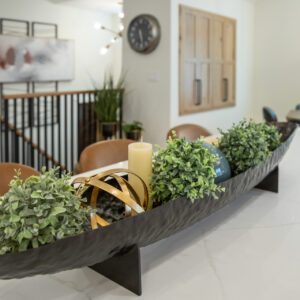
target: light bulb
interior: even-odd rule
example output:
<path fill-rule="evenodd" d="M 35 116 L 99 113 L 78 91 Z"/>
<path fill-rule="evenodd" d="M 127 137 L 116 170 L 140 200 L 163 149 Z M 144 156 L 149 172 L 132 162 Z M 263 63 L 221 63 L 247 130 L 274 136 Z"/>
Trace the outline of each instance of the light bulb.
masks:
<path fill-rule="evenodd" d="M 119 18 L 122 19 L 123 19 L 125 15 L 124 16 L 124 12 L 120 12 L 119 14 Z"/>
<path fill-rule="evenodd" d="M 111 43 L 116 43 L 118 40 L 117 36 L 116 38 L 115 36 L 111 41 Z"/>
<path fill-rule="evenodd" d="M 98 30 L 101 29 L 102 26 L 101 23 L 97 22 L 94 24 L 94 28 Z"/>
<path fill-rule="evenodd" d="M 123 31 L 124 29 L 124 25 L 122 24 L 121 23 L 119 29 L 120 27 L 120 31 Z"/>
<path fill-rule="evenodd" d="M 107 54 L 108 50 L 108 48 L 107 47 L 103 47 L 100 51 L 100 54 L 103 55 Z"/>

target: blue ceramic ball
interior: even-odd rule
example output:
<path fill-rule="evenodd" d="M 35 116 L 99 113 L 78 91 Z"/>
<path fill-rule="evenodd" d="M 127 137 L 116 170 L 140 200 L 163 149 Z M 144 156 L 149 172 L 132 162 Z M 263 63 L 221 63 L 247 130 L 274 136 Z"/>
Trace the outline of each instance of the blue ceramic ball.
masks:
<path fill-rule="evenodd" d="M 217 175 L 217 177 L 215 179 L 215 183 L 217 184 L 221 182 L 225 181 L 231 178 L 231 169 L 229 164 L 228 161 L 223 153 L 215 146 L 211 144 L 203 142 L 203 147 L 207 149 L 210 153 L 218 155 L 219 159 L 214 164 L 215 171 Z"/>

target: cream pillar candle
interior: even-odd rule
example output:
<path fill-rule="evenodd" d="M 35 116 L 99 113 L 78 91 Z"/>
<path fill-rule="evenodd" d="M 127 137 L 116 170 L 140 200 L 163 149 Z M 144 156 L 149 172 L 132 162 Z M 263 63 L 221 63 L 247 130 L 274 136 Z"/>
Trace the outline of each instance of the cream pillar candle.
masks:
<path fill-rule="evenodd" d="M 128 149 L 128 169 L 133 172 L 140 176 L 144 181 L 149 189 L 151 179 L 152 171 L 152 145 L 148 143 L 140 142 L 129 144 Z M 143 203 L 144 197 L 143 185 L 137 178 L 129 174 L 129 182 L 133 187 L 137 193 L 137 194 L 141 200 L 141 203 Z"/>

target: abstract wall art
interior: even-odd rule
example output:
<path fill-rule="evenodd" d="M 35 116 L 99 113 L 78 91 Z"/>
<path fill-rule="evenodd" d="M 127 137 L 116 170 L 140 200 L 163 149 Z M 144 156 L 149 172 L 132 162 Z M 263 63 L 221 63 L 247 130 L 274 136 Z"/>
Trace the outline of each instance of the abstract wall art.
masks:
<path fill-rule="evenodd" d="M 74 41 L 70 40 L 24 37 L 0 35 L 0 83 L 25 82 L 60 81 L 74 80 Z"/>

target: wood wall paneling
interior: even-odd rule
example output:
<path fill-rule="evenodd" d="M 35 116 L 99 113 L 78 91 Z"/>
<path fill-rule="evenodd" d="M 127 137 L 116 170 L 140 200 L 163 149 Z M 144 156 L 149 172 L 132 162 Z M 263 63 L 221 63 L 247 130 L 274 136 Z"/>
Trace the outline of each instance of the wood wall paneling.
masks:
<path fill-rule="evenodd" d="M 235 105 L 235 71 L 236 33 L 236 21 L 232 19 L 184 6 L 180 6 L 180 26 L 179 30 L 180 34 L 179 43 L 179 110 L 180 115 L 221 108 Z"/>

